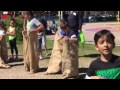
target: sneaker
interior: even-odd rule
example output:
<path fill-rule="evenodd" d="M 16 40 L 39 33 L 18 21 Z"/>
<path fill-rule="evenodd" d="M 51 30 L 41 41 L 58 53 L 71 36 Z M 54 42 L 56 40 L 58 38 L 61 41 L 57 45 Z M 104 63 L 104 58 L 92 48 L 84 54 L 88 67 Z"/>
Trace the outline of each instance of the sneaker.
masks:
<path fill-rule="evenodd" d="M 42 60 L 44 58 L 41 56 L 39 56 L 39 60 Z"/>
<path fill-rule="evenodd" d="M 9 60 L 12 61 L 14 60 L 14 57 L 10 57 Z"/>

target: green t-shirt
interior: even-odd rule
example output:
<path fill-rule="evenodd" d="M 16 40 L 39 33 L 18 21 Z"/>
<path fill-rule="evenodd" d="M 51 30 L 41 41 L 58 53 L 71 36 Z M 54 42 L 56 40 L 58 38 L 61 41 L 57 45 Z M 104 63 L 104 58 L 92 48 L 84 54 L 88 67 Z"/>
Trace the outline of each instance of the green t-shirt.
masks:
<path fill-rule="evenodd" d="M 16 27 L 12 27 L 10 26 L 8 30 L 10 32 L 14 32 L 12 31 L 16 30 Z M 13 40 L 16 36 L 17 35 L 10 35 L 8 36 L 9 40 Z"/>
<path fill-rule="evenodd" d="M 120 56 L 117 56 L 112 54 L 112 56 L 111 60 L 110 60 L 107 62 L 103 62 L 99 56 L 96 60 L 92 61 L 88 69 L 87 74 L 89 77 L 92 76 L 99 76 L 104 77 L 108 79 L 120 79 Z"/>

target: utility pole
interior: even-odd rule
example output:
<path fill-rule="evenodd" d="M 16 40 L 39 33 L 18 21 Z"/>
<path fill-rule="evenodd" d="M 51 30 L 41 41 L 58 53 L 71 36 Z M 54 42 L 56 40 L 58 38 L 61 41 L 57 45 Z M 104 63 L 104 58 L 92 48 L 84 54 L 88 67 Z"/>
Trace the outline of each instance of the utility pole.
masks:
<path fill-rule="evenodd" d="M 61 19 L 63 19 L 63 11 L 61 11 Z"/>
<path fill-rule="evenodd" d="M 117 21 L 118 19 L 118 29 L 120 29 L 120 12 L 118 11 L 117 19 L 118 17 Z"/>
<path fill-rule="evenodd" d="M 63 11 L 58 11 L 59 21 L 62 19 L 63 19 Z"/>
<path fill-rule="evenodd" d="M 61 13 L 60 12 L 62 11 L 58 11 L 59 22 L 61 19 Z"/>
<path fill-rule="evenodd" d="M 49 12 L 49 22 L 50 20 L 50 10 Z"/>
<path fill-rule="evenodd" d="M 2 15 L 3 11 L 0 11 L 0 21 L 2 21 Z"/>

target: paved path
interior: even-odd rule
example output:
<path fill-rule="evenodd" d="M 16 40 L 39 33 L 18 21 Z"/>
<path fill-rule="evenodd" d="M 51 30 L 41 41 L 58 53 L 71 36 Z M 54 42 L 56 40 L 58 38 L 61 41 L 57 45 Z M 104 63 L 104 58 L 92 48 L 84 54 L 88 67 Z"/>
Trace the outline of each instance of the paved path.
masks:
<path fill-rule="evenodd" d="M 83 25 L 82 30 L 84 31 L 85 35 L 85 39 L 86 43 L 94 43 L 93 37 L 94 39 L 94 34 L 98 31 L 103 30 L 101 29 L 106 29 L 111 31 L 115 36 L 115 41 L 116 45 L 120 45 L 120 29 L 117 22 L 106 22 L 102 23 L 87 23 Z M 47 38 L 54 40 L 54 35 L 47 35 Z"/>
<path fill-rule="evenodd" d="M 120 45 L 120 29 L 117 22 L 109 22 L 105 23 L 90 23 L 84 24 L 82 30 L 83 30 L 85 34 L 85 38 L 86 42 L 89 42 L 94 43 L 93 37 L 94 39 L 94 34 L 98 31 L 103 30 L 101 29 L 106 29 L 111 31 L 115 36 L 115 41 L 116 45 Z"/>

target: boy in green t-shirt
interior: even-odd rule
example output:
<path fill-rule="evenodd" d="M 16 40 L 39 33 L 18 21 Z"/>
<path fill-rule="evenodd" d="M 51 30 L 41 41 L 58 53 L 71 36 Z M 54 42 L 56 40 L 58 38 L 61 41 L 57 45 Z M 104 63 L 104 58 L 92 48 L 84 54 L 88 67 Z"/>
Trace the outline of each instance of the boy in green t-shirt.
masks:
<path fill-rule="evenodd" d="M 95 45 L 95 49 L 100 52 L 100 55 L 96 60 L 92 61 L 92 62 L 89 67 L 85 78 L 88 79 L 120 79 L 120 57 L 115 55 L 114 56 L 112 52 L 113 50 L 114 46 L 115 48 L 115 36 L 108 30 L 100 30 L 102 31 L 98 31 L 95 35 L 94 37 Z"/>

